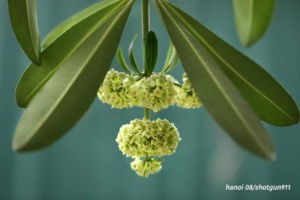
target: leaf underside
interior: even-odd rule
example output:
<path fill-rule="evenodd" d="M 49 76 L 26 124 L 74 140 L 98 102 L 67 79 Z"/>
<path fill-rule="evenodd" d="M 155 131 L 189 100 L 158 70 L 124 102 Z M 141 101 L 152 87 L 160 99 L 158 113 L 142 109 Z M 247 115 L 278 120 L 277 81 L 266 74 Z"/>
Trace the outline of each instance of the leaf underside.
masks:
<path fill-rule="evenodd" d="M 233 0 L 234 11 L 237 31 L 241 41 L 247 48 L 259 40 L 264 34 L 269 26 L 272 18 L 275 5 L 275 0 Z"/>
<path fill-rule="evenodd" d="M 268 134 L 251 108 L 234 85 L 232 83 L 219 65 L 215 60 L 199 41 L 193 36 L 189 30 L 187 30 L 170 9 L 170 4 L 163 0 L 155 0 L 158 9 L 184 68 L 190 79 L 196 92 L 203 103 L 207 110 L 221 127 L 237 142 L 242 146 L 258 156 L 272 160 L 276 157 L 271 139 Z"/>
<path fill-rule="evenodd" d="M 239 90 L 244 97 L 252 107 L 260 119 L 273 125 L 282 126 L 290 126 L 299 122 L 299 110 L 294 100 L 288 93 L 274 78 L 255 62 L 241 53 L 223 40 L 210 31 L 197 21 L 182 11 L 178 8 L 171 4 L 165 4 L 176 18 L 197 40 L 210 54 L 217 62 L 221 66 L 223 70 Z"/>
<path fill-rule="evenodd" d="M 77 24 L 74 20 L 71 20 L 73 26 L 69 26 L 67 23 L 63 23 L 64 31 L 63 33 L 61 28 L 60 29 L 60 36 L 53 34 L 58 32 L 52 32 L 53 37 L 57 36 L 57 38 L 51 42 L 47 48 L 42 52 L 43 62 L 41 66 L 38 66 L 33 63 L 28 67 L 22 76 L 17 86 L 16 91 L 16 101 L 19 107 L 27 107 L 33 98 L 40 90 L 49 79 L 63 64 L 80 46 L 82 44 L 104 23 L 122 6 L 123 6 L 125 1 L 119 1 L 106 5 L 108 4 L 103 5 L 103 2 L 95 4 L 86 10 L 94 10 L 89 15 L 85 10 L 81 12 L 70 19 L 76 19 Z M 83 12 L 86 15 L 82 15 Z M 81 16 L 82 18 L 77 17 Z M 65 20 L 68 22 L 69 20 Z M 58 27 L 62 27 L 61 25 Z"/>
<path fill-rule="evenodd" d="M 10 19 L 13 30 L 20 45 L 30 60 L 37 65 L 41 65 L 40 46 L 40 40 L 38 28 L 37 24 L 36 5 L 36 0 L 8 0 L 8 4 Z"/>
<path fill-rule="evenodd" d="M 87 38 L 88 39 L 77 48 L 49 80 L 42 89 L 35 97 L 30 105 L 25 111 L 16 129 L 13 141 L 13 148 L 17 151 L 29 151 L 41 149 L 51 144 L 64 135 L 69 129 L 73 127 L 86 111 L 96 96 L 97 91 L 107 72 L 117 49 L 118 44 L 132 5 L 134 0 L 127 0 L 124 6 L 119 9 L 111 16 Z"/>
<path fill-rule="evenodd" d="M 64 21 L 57 26 L 47 35 L 42 44 L 42 48 L 46 48 L 57 39 L 74 26 L 85 19 L 96 13 L 100 10 L 110 6 L 111 5 L 115 4 L 121 0 L 105 0 L 88 7 Z"/>

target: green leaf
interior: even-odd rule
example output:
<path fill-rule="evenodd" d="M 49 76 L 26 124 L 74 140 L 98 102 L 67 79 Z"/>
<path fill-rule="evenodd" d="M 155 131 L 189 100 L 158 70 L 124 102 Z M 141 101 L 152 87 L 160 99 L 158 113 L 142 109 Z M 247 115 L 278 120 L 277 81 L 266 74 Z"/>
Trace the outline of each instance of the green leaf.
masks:
<path fill-rule="evenodd" d="M 45 48 L 46 48 L 63 34 L 73 27 L 75 25 L 89 17 L 94 14 L 98 12 L 102 9 L 118 2 L 120 2 L 120 0 L 104 0 L 85 9 L 69 18 L 57 26 L 48 34 L 43 42 L 42 47 Z"/>
<path fill-rule="evenodd" d="M 36 0 L 8 0 L 8 5 L 10 18 L 13 30 L 19 43 L 26 54 L 31 61 L 38 65 L 42 64 L 41 63 L 40 50 L 40 40 L 39 33 L 37 25 L 36 4 Z"/>
<path fill-rule="evenodd" d="M 162 69 L 163 74 L 164 73 L 167 73 L 173 70 L 176 66 L 179 61 L 179 57 L 178 56 L 175 48 L 173 44 L 171 43 L 170 43 L 168 51 L 166 58 L 165 63 Z"/>
<path fill-rule="evenodd" d="M 24 113 L 16 129 L 13 141 L 13 148 L 17 151 L 26 151 L 37 150 L 47 146 L 54 142 L 62 136 L 71 128 L 72 128 L 87 110 L 95 98 L 100 85 L 103 80 L 116 52 L 121 35 L 132 5 L 134 0 L 127 0 L 125 5 L 112 16 L 91 35 L 64 63 L 44 86 L 42 90 L 38 93 Z"/>
<path fill-rule="evenodd" d="M 155 67 L 157 61 L 158 55 L 158 41 L 156 35 L 153 31 L 149 31 L 146 35 L 145 38 L 145 44 L 144 48 L 145 56 L 145 65 L 146 73 L 147 75 L 151 75 Z"/>
<path fill-rule="evenodd" d="M 129 47 L 128 51 L 129 57 L 130 62 L 132 67 L 138 74 L 142 74 L 140 70 L 136 61 L 136 59 L 134 53 L 134 44 L 137 38 L 138 38 L 138 34 L 137 34 L 135 35 L 134 35 L 133 39 L 130 44 Z"/>
<path fill-rule="evenodd" d="M 257 41 L 263 36 L 267 29 L 270 23 L 272 18 L 275 5 L 275 0 L 233 0 L 234 9 L 236 25 L 238 34 L 242 43 L 247 47 L 251 46 L 253 44 Z"/>
<path fill-rule="evenodd" d="M 214 58 L 222 68 L 227 75 L 239 90 L 244 97 L 252 107 L 258 116 L 263 120 L 271 124 L 279 126 L 288 126 L 299 122 L 299 110 L 294 100 L 282 86 L 269 74 L 261 67 L 252 60 L 244 55 L 217 36 L 210 31 L 197 21 L 179 9 L 170 4 L 166 4 L 169 10 L 176 18 L 197 40 Z"/>
<path fill-rule="evenodd" d="M 166 5 L 169 4 L 163 0 L 155 0 L 156 3 L 168 32 L 180 58 L 184 68 L 190 79 L 196 92 L 207 110 L 225 131 L 242 146 L 255 154 L 268 159 L 275 159 L 275 154 L 271 140 L 268 134 L 251 108 L 228 78 L 216 61 L 187 29 L 185 29 L 175 16 L 170 11 Z"/>
<path fill-rule="evenodd" d="M 82 44 L 104 23 L 119 9 L 123 6 L 126 1 L 119 1 L 105 7 L 99 6 L 99 4 L 94 4 L 95 8 L 99 8 L 98 12 L 94 12 L 89 16 L 79 22 L 59 37 L 52 43 L 42 52 L 43 62 L 41 66 L 38 66 L 34 64 L 30 65 L 22 76 L 17 86 L 16 91 L 16 98 L 17 104 L 21 107 L 27 107 L 32 99 L 40 90 L 53 74 L 59 69 L 66 59 L 71 56 L 73 52 L 77 50 L 81 44 Z"/>
<path fill-rule="evenodd" d="M 129 73 L 133 73 L 128 66 L 128 65 L 124 57 L 123 53 L 122 48 L 119 48 L 118 51 L 117 55 L 118 59 L 118 61 L 120 65 L 123 69 Z"/>

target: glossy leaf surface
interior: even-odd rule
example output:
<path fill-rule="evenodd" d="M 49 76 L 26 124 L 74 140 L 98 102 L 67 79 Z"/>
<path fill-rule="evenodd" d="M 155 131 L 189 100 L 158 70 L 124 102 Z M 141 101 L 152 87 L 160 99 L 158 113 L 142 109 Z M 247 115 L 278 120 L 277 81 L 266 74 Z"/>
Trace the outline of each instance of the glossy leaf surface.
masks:
<path fill-rule="evenodd" d="M 150 75 L 153 71 L 157 61 L 158 55 L 158 41 L 155 33 L 151 31 L 150 31 L 146 34 L 145 39 L 145 64 L 146 74 Z"/>
<path fill-rule="evenodd" d="M 39 66 L 41 64 L 40 47 L 40 38 L 37 23 L 36 4 L 36 0 L 8 0 L 9 13 L 12 26 L 17 39 L 22 48 L 30 60 Z"/>
<path fill-rule="evenodd" d="M 268 73 L 261 67 L 251 59 L 244 55 L 206 28 L 200 23 L 184 12 L 171 4 L 166 4 L 170 11 L 176 18 L 197 40 L 214 58 L 222 68 L 227 75 L 239 90 L 260 118 L 261 119 L 273 125 L 282 126 L 287 126 L 295 124 L 299 122 L 299 110 L 294 100 L 282 86 Z"/>
<path fill-rule="evenodd" d="M 65 134 L 68 130 L 73 127 L 86 111 L 95 98 L 100 85 L 108 70 L 116 52 L 121 35 L 132 5 L 134 1 L 128 0 L 124 6 L 116 12 L 92 34 L 86 40 L 63 64 L 45 85 L 42 90 L 38 93 L 21 118 L 16 130 L 13 142 L 13 148 L 17 151 L 26 151 L 37 150 L 47 146 L 54 142 Z"/>
<path fill-rule="evenodd" d="M 72 27 L 85 19 L 98 12 L 99 12 L 99 10 L 103 9 L 108 6 L 117 3 L 115 2 L 120 2 L 120 0 L 104 0 L 87 8 L 76 14 L 67 19 L 57 26 L 48 34 L 43 42 L 42 47 L 45 48 L 46 48 L 57 39 L 67 31 L 72 28 Z"/>
<path fill-rule="evenodd" d="M 172 14 L 167 6 L 167 2 L 163 0 L 156 0 L 156 3 L 168 32 L 186 72 L 190 79 L 196 92 L 207 110 L 221 127 L 237 142 L 242 146 L 255 154 L 265 158 L 272 160 L 276 158 L 271 140 L 271 139 L 252 109 L 244 99 L 240 93 L 232 83 L 219 65 L 214 59 L 189 31 L 179 22 L 175 15 Z"/>
<path fill-rule="evenodd" d="M 233 0 L 234 9 L 237 31 L 241 41 L 245 46 L 249 47 L 257 41 L 263 36 L 267 29 L 271 21 L 273 14 L 275 4 L 275 0 Z"/>
<path fill-rule="evenodd" d="M 34 63 L 30 65 L 22 76 L 17 86 L 16 91 L 16 100 L 17 104 L 21 107 L 27 107 L 32 99 L 40 90 L 49 79 L 61 66 L 79 47 L 82 44 L 104 23 L 119 9 L 123 6 L 125 1 L 119 1 L 109 5 L 102 8 L 102 3 L 93 5 L 96 8 L 100 8 L 98 11 L 81 20 L 75 25 L 74 25 L 47 47 L 42 53 L 43 58 L 43 62 L 41 66 L 34 65 Z"/>

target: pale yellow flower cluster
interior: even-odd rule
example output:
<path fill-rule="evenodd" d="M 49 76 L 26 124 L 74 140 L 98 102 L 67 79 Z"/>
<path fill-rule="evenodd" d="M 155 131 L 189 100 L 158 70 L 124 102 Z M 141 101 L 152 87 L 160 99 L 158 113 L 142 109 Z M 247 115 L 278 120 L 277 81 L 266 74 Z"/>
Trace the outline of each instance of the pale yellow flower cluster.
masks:
<path fill-rule="evenodd" d="M 135 158 L 135 160 L 131 164 L 131 168 L 136 171 L 137 174 L 141 176 L 147 177 L 151 174 L 158 173 L 161 169 L 161 161 L 158 157 L 169 155 L 175 153 L 177 147 L 180 140 L 181 140 L 178 132 L 176 127 L 171 123 L 167 120 L 158 119 L 154 121 L 147 120 L 135 119 L 128 124 L 124 125 L 120 128 L 119 133 L 116 140 L 120 149 L 125 156 Z"/>
<path fill-rule="evenodd" d="M 123 125 L 120 129 L 116 140 L 119 145 L 119 149 L 128 157 L 139 157 L 164 156 L 173 154 L 176 150 L 178 143 L 180 140 L 179 134 L 174 124 L 165 119 L 158 119 L 154 121 L 146 120 L 136 119 L 127 124 Z"/>
<path fill-rule="evenodd" d="M 200 100 L 194 90 L 191 83 L 186 74 L 187 73 L 184 73 L 183 78 L 183 82 L 182 87 L 176 87 L 177 94 L 176 98 L 177 97 L 176 103 L 178 107 L 187 108 L 198 108 L 203 105 L 202 104 Z"/>
<path fill-rule="evenodd" d="M 154 73 L 148 77 L 143 77 L 137 80 L 138 77 L 134 77 L 124 73 L 115 71 L 113 68 L 107 74 L 98 92 L 98 96 L 102 102 L 110 104 L 114 108 L 126 108 L 136 106 L 145 107 L 154 111 L 157 112 L 174 104 L 180 107 L 187 108 L 198 108 L 202 105 L 191 84 L 191 83 L 186 74 L 183 75 L 183 83 L 182 88 L 172 76 L 163 74 L 158 74 Z"/>
<path fill-rule="evenodd" d="M 118 72 L 113 69 L 107 73 L 107 74 L 101 86 L 98 91 L 98 96 L 102 102 L 110 104 L 113 108 L 120 108 L 118 109 L 126 108 L 130 106 L 131 106 L 131 100 L 130 91 L 131 85 L 135 82 L 133 77 L 127 74 L 120 72 Z"/>
<path fill-rule="evenodd" d="M 140 176 L 147 177 L 151 174 L 153 174 L 158 173 L 161 169 L 162 168 L 161 163 L 162 161 L 159 159 L 152 158 L 148 160 L 141 160 L 140 158 L 136 158 L 132 163 L 131 161 L 131 168 Z"/>
<path fill-rule="evenodd" d="M 170 75 L 152 73 L 152 76 L 141 76 L 137 77 L 111 69 L 107 74 L 98 92 L 98 96 L 102 102 L 109 104 L 114 108 L 126 108 L 136 106 L 144 107 L 156 112 L 175 104 L 180 107 L 187 108 L 197 108 L 201 106 L 201 103 L 193 88 L 191 83 L 186 74 L 183 75 L 183 82 L 182 86 Z M 162 169 L 161 165 L 162 161 L 160 157 L 173 154 L 176 150 L 179 142 L 181 140 L 177 129 L 174 124 L 165 119 L 159 119 L 152 121 L 145 119 L 136 119 L 127 124 L 123 125 L 120 129 L 116 140 L 119 148 L 125 156 L 136 159 L 131 163 L 131 167 L 138 175 L 147 177 L 151 174 L 157 173 Z"/>
<path fill-rule="evenodd" d="M 153 73 L 150 77 L 145 77 L 138 81 L 134 84 L 132 85 L 131 96 L 134 101 L 135 99 L 134 105 L 139 106 L 145 107 L 154 111 L 154 112 L 158 112 L 159 110 L 167 108 L 174 103 L 176 92 L 173 83 L 166 75 L 162 74 L 157 74 Z"/>

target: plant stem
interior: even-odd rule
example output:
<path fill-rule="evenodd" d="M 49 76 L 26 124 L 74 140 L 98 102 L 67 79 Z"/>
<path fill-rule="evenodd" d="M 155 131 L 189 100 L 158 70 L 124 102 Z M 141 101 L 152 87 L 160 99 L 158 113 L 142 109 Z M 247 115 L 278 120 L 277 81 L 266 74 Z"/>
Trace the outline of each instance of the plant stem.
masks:
<path fill-rule="evenodd" d="M 143 42 L 144 42 L 146 34 L 147 34 L 150 29 L 150 25 L 148 24 L 150 24 L 149 11 L 149 0 L 142 0 L 142 32 Z"/>
<path fill-rule="evenodd" d="M 149 109 L 145 107 L 144 110 L 144 119 L 146 120 L 150 120 L 150 109 Z"/>
<path fill-rule="evenodd" d="M 145 39 L 146 35 L 150 29 L 150 25 L 149 10 L 149 0 L 142 0 L 142 6 L 141 10 L 142 16 L 142 30 L 143 46 L 144 48 L 145 43 Z M 150 120 L 150 109 L 149 109 L 145 107 L 144 110 L 144 119 L 149 120 Z M 145 54 L 144 56 L 144 64 L 145 62 Z M 145 71 L 145 64 L 144 66 L 144 73 Z"/>

